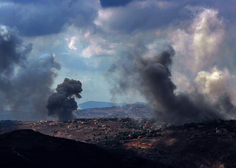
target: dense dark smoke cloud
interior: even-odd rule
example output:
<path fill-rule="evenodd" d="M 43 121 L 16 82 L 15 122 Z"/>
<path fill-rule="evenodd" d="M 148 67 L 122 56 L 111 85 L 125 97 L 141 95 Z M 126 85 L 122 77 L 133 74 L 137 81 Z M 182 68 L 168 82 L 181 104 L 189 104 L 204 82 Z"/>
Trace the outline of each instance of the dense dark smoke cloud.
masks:
<path fill-rule="evenodd" d="M 114 96 L 117 94 L 128 94 L 130 90 L 136 90 L 144 96 L 153 109 L 158 119 L 165 121 L 174 121 L 180 123 L 190 121 L 204 121 L 213 119 L 224 118 L 226 113 L 235 113 L 235 108 L 230 101 L 230 97 L 226 95 L 221 97 L 214 103 L 205 95 L 201 94 L 197 91 L 190 93 L 175 93 L 176 86 L 171 79 L 171 71 L 172 59 L 175 54 L 174 48 L 170 47 L 165 51 L 159 54 L 148 56 L 148 51 L 146 47 L 139 45 L 126 54 L 116 63 L 110 68 L 109 72 L 116 83 L 111 91 Z"/>
<path fill-rule="evenodd" d="M 0 61 L 0 69 L 1 77 L 6 76 L 12 75 L 15 65 L 22 65 L 24 60 L 25 60 L 27 55 L 32 49 L 32 44 L 28 44 L 27 46 L 23 46 L 21 41 L 17 36 L 15 32 L 15 30 L 7 28 L 8 27 L 2 26 L 0 28 L 0 56 L 1 54 Z"/>
<path fill-rule="evenodd" d="M 44 119 L 47 117 L 47 113 L 46 106 L 47 98 L 52 92 L 50 87 L 52 86 L 54 78 L 56 77 L 56 73 L 52 69 L 60 69 L 60 65 L 56 61 L 53 55 L 48 53 L 45 53 L 37 57 L 28 57 L 32 49 L 32 44 L 24 44 L 22 40 L 18 36 L 15 30 L 5 26 L 0 26 L 0 96 L 0 110 L 10 110 L 17 119 L 24 120 L 35 120 Z"/>
<path fill-rule="evenodd" d="M 81 94 L 82 90 L 82 84 L 78 79 L 77 81 L 72 79 L 65 78 L 63 83 L 58 85 L 56 89 L 56 90 L 57 91 L 50 96 L 49 95 L 47 107 L 48 111 L 48 114 L 53 116 L 53 115 L 57 116 L 59 120 L 70 120 L 74 118 L 73 114 L 72 112 L 78 108 L 77 104 L 74 98 L 72 97 L 73 95 L 77 97 L 77 98 L 81 98 L 80 92 Z"/>
<path fill-rule="evenodd" d="M 100 2 L 101 6 L 105 8 L 109 7 L 113 7 L 124 6 L 131 2 L 133 0 L 112 0 L 114 1 L 106 0 L 100 0 Z"/>

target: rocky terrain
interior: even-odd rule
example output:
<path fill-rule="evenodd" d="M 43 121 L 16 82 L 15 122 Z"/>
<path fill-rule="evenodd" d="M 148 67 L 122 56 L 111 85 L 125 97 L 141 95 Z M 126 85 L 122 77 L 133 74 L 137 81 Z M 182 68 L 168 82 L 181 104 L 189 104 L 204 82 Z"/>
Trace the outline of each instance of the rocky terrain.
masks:
<path fill-rule="evenodd" d="M 7 135 L 6 133 L 15 130 L 30 129 L 50 136 L 56 138 L 65 138 L 73 140 L 73 143 L 77 141 L 82 142 L 100 147 L 108 152 L 115 153 L 120 156 L 127 156 L 125 160 L 129 158 L 135 162 L 137 158 L 145 160 L 144 162 L 150 165 L 158 164 L 165 167 L 188 168 L 186 167 L 207 168 L 227 168 L 236 167 L 235 157 L 236 157 L 236 120 L 218 120 L 201 123 L 189 123 L 177 126 L 173 124 L 157 122 L 154 118 L 141 119 L 119 118 L 95 118 L 93 119 L 79 119 L 61 122 L 57 121 L 25 122 L 14 123 L 13 125 L 1 128 L 1 134 Z M 141 167 L 145 167 L 144 163 Z M 131 163 L 135 165 L 137 163 Z"/>
<path fill-rule="evenodd" d="M 3 127 L 0 131 L 0 135 L 14 130 L 23 129 L 31 129 L 51 136 L 70 139 L 83 142 L 96 143 L 101 141 L 112 140 L 123 140 L 133 138 L 137 138 L 141 135 L 152 130 L 156 130 L 162 127 L 163 123 L 159 123 L 154 119 L 141 119 L 119 118 L 95 118 L 91 119 L 78 119 L 66 121 L 52 121 L 28 122 L 4 121 L 1 123 L 9 123 L 7 127 Z"/>

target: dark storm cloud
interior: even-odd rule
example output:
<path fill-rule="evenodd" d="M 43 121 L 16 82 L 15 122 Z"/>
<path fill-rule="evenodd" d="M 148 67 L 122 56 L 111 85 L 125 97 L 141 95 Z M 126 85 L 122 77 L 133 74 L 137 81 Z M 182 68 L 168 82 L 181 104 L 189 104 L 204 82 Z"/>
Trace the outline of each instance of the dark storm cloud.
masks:
<path fill-rule="evenodd" d="M 58 85 L 56 89 L 56 92 L 49 96 L 47 104 L 48 114 L 53 116 L 54 114 L 60 120 L 70 120 L 74 118 L 73 114 L 72 112 L 78 108 L 77 104 L 75 100 L 72 96 L 76 96 L 77 98 L 81 98 L 80 92 L 81 94 L 82 90 L 82 85 L 80 81 L 78 81 L 71 79 L 65 78 L 63 83 Z"/>
<path fill-rule="evenodd" d="M 219 98 L 216 103 L 211 103 L 210 99 L 205 95 L 201 94 L 196 91 L 191 93 L 175 93 L 176 86 L 171 79 L 171 70 L 172 60 L 175 54 L 174 48 L 170 47 L 165 51 L 159 54 L 147 57 L 147 48 L 141 45 L 138 45 L 127 53 L 123 55 L 120 60 L 111 67 L 109 71 L 110 77 L 116 82 L 111 92 L 115 96 L 121 94 L 128 94 L 130 90 L 137 91 L 141 93 L 146 99 L 153 109 L 158 119 L 164 121 L 173 121 L 179 123 L 191 121 L 199 122 L 213 119 L 224 118 L 224 113 L 235 113 L 235 108 L 230 101 L 230 97 L 226 95 Z"/>
<path fill-rule="evenodd" d="M 211 0 L 207 1 L 199 0 L 201 1 L 181 0 L 180 1 L 174 0 L 159 1 L 141 0 L 136 0 L 130 2 L 123 7 L 111 8 L 105 8 L 104 11 L 96 20 L 99 26 L 105 30 L 115 31 L 121 33 L 134 33 L 140 31 L 145 31 L 153 29 L 165 29 L 171 26 L 175 26 L 179 27 L 184 28 L 188 27 L 193 17 L 192 11 L 188 11 L 186 7 L 207 8 L 211 8 L 219 10 L 219 16 L 223 16 L 230 25 L 228 27 L 235 21 L 235 11 L 233 7 L 236 5 L 236 2 L 228 0 L 226 2 L 218 0 L 213 1 Z"/>
<path fill-rule="evenodd" d="M 100 2 L 101 6 L 105 8 L 108 7 L 113 7 L 124 6 L 130 3 L 132 0 L 100 0 Z"/>
<path fill-rule="evenodd" d="M 68 1 L 58 0 L 36 0 L 32 1 L 28 0 L 2 0 L 0 3 L 0 15 L 1 13 L 0 23 L 11 27 L 15 27 L 19 29 L 21 35 L 28 36 L 35 36 L 59 33 L 63 28 L 63 26 L 73 24 L 80 28 L 91 29 L 95 31 L 94 24 L 94 20 L 96 19 L 99 8 L 99 2 L 95 1 L 75 0 Z M 185 6 L 214 8 L 219 10 L 221 16 L 222 16 L 228 20 L 229 24 L 233 21 L 235 21 L 235 12 L 234 8 L 236 2 L 229 0 L 224 1 L 216 0 L 210 0 L 206 1 L 202 0 L 199 1 L 195 0 L 179 0 L 181 1 L 173 0 L 160 1 L 138 0 L 122 0 L 120 1 L 116 0 L 112 1 L 106 0 L 100 0 L 100 5 L 105 9 L 110 9 L 115 12 L 114 16 L 107 20 L 102 20 L 101 25 L 106 25 L 108 29 L 124 33 L 131 33 L 135 31 L 144 31 L 152 29 L 160 28 L 164 29 L 170 25 L 186 27 L 187 21 L 191 16 L 186 14 Z"/>
<path fill-rule="evenodd" d="M 99 16 L 96 21 L 98 21 L 100 26 L 105 30 L 110 30 L 114 31 L 114 30 L 120 33 L 128 33 L 126 34 L 132 33 L 136 31 L 143 31 L 150 30 L 158 28 L 165 28 L 170 25 L 169 24 L 173 22 L 177 19 L 186 19 L 189 17 L 185 15 L 183 15 L 179 12 L 182 8 L 183 7 L 175 6 L 170 8 L 164 9 L 158 8 L 154 5 L 151 5 L 147 7 L 138 7 L 132 4 L 129 5 L 123 8 L 111 9 L 106 9 L 111 11 L 112 15 L 112 16 L 107 19 L 108 18 L 103 18 L 104 14 Z"/>
<path fill-rule="evenodd" d="M 0 110 L 8 110 L 12 111 L 14 116 L 18 119 L 23 120 L 35 120 L 44 119 L 47 115 L 46 104 L 47 98 L 52 92 L 50 87 L 53 83 L 53 79 L 56 77 L 56 73 L 53 70 L 53 68 L 60 69 L 60 65 L 56 61 L 53 55 L 48 53 L 43 54 L 37 57 L 32 58 L 28 58 L 29 53 L 32 49 L 32 44 L 28 44 L 24 45 L 23 41 L 19 38 L 15 31 L 5 26 L 0 26 L 0 57 L 1 61 L 0 65 L 0 91 L 1 97 L 0 106 Z"/>
<path fill-rule="evenodd" d="M 57 1 L 53 0 L 49 1 L 50 0 L 38 1 L 28 1 L 10 1 L 0 2 L 2 5 L 0 9 L 0 13 L 2 17 L 0 19 L 0 23 L 12 27 L 16 27 L 19 31 L 21 35 L 28 36 L 35 36 L 51 34 L 60 32 L 65 24 L 69 25 L 73 24 L 81 28 L 92 26 L 94 22 L 92 22 L 97 15 L 97 11 L 93 8 L 88 6 L 84 1 Z"/>

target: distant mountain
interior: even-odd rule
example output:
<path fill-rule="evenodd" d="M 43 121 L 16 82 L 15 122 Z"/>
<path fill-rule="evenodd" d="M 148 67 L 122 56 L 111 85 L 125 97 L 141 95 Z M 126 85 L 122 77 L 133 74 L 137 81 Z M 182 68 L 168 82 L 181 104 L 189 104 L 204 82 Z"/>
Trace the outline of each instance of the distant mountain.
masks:
<path fill-rule="evenodd" d="M 7 110 L 2 110 L 4 111 L 0 111 L 0 120 L 15 120 L 15 119 L 12 115 L 11 111 Z"/>
<path fill-rule="evenodd" d="M 121 106 L 126 104 L 120 104 L 107 102 L 93 101 L 87 101 L 89 102 L 85 102 L 80 104 L 79 105 L 81 109 L 97 108 L 111 107 L 116 106 Z"/>
<path fill-rule="evenodd" d="M 102 118 L 100 117 L 109 118 L 115 117 L 118 118 L 149 118 L 154 117 L 152 111 L 151 107 L 146 104 L 147 103 L 137 102 L 139 103 L 129 104 L 128 104 L 121 106 L 106 107 L 100 108 L 91 108 L 79 110 L 75 111 L 75 115 L 76 114 L 78 118 Z"/>

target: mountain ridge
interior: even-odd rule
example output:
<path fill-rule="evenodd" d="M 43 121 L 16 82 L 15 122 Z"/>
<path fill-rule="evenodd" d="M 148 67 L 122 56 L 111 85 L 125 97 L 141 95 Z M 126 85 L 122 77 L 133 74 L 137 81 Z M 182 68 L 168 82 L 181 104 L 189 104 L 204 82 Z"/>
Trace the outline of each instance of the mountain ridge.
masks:
<path fill-rule="evenodd" d="M 111 107 L 116 106 L 121 106 L 126 104 L 122 103 L 113 103 L 109 102 L 97 101 L 89 101 L 85 102 L 77 105 L 82 109 L 97 108 Z"/>

